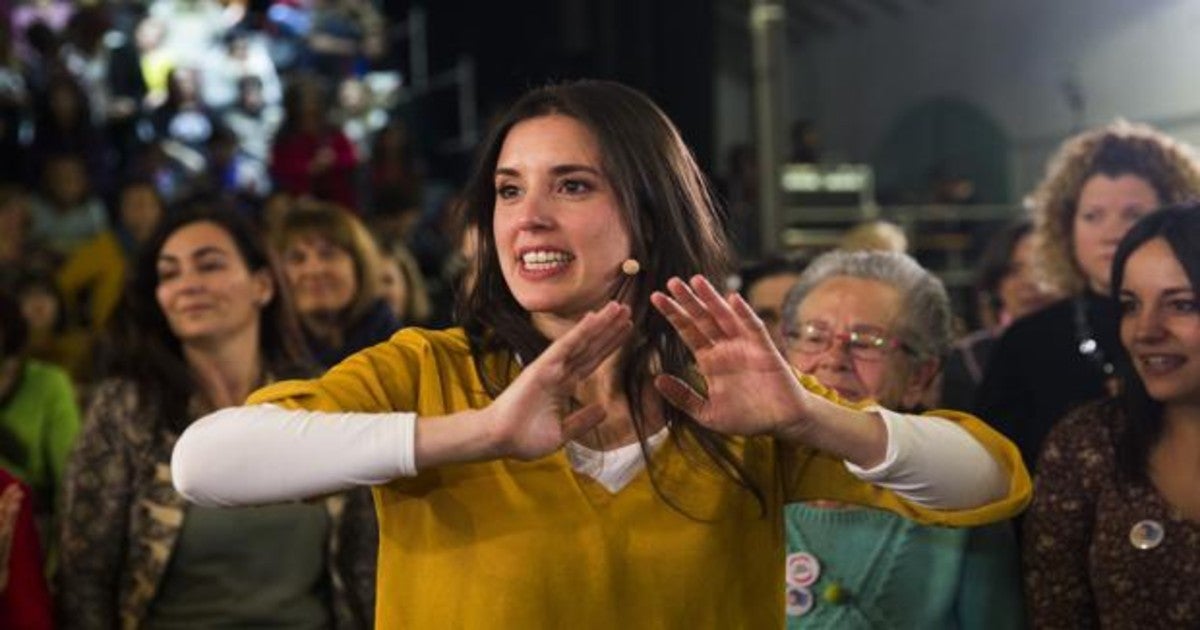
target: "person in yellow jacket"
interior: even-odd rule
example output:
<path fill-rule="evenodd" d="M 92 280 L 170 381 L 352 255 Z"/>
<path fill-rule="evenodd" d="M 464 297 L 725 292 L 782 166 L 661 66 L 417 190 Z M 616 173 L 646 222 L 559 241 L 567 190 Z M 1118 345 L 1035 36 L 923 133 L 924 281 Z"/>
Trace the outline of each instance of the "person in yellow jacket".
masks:
<path fill-rule="evenodd" d="M 135 179 L 123 184 L 118 194 L 117 203 L 118 226 L 104 231 L 83 244 L 67 259 L 57 273 L 57 281 L 64 298 L 67 311 L 72 321 L 86 323 L 88 329 L 97 333 L 103 330 L 115 309 L 125 285 L 127 270 L 138 246 L 149 238 L 164 216 L 163 204 L 151 181 Z"/>
<path fill-rule="evenodd" d="M 721 295 L 711 283 L 729 271 L 729 249 L 704 178 L 673 124 L 645 95 L 614 82 L 581 81 L 532 90 L 513 106 L 486 144 L 463 200 L 480 237 L 473 285 L 462 298 L 463 327 L 443 331 L 408 329 L 351 357 L 315 380 L 279 382 L 252 395 L 246 406 L 216 412 L 192 425 L 180 438 L 172 459 L 172 481 L 189 500 L 208 505 L 243 505 L 309 498 L 357 485 L 372 485 L 381 529 L 376 619 L 379 628 L 701 627 L 783 628 L 784 618 L 782 505 L 787 501 L 823 498 L 881 507 L 930 524 L 973 525 L 1012 516 L 1029 501 L 1030 480 L 1012 444 L 973 417 L 953 412 L 922 418 L 844 405 L 833 392 L 790 368 L 749 306 L 737 294 Z"/>

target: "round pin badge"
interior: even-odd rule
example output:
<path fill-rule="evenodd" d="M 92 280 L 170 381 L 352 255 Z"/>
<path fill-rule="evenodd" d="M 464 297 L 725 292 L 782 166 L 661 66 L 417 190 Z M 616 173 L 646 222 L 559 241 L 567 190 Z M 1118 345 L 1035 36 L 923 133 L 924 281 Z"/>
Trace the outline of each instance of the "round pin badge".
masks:
<path fill-rule="evenodd" d="M 1162 524 L 1155 520 L 1147 519 L 1137 522 L 1131 529 L 1129 535 L 1129 540 L 1134 547 L 1143 550 L 1149 550 L 1158 547 L 1163 541 L 1165 537 L 1165 530 Z"/>
<path fill-rule="evenodd" d="M 820 575 L 821 568 L 818 559 L 812 554 L 805 552 L 798 552 L 787 555 L 787 582 L 791 585 L 801 587 L 807 587 L 816 582 Z"/>
<path fill-rule="evenodd" d="M 814 598 L 812 592 L 807 588 L 803 587 L 789 586 L 786 591 L 786 615 L 795 617 L 802 616 L 811 611 L 814 605 Z"/>

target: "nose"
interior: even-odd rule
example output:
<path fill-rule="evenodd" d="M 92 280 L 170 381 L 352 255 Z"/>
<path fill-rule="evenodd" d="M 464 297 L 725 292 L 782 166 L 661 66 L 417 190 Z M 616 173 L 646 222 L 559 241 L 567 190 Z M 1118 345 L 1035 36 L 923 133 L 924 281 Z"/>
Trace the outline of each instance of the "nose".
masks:
<path fill-rule="evenodd" d="M 1159 309 L 1154 307 L 1147 307 L 1142 309 L 1136 316 L 1134 323 L 1134 337 L 1135 341 L 1144 343 L 1157 341 L 1163 337 L 1165 329 L 1162 320 L 1162 315 Z"/>
<path fill-rule="evenodd" d="M 830 341 L 829 347 L 815 357 L 815 366 L 833 370 L 847 370 L 852 369 L 852 360 L 849 348 L 849 340 L 844 336 L 835 336 Z"/>
<path fill-rule="evenodd" d="M 181 294 L 193 294 L 203 291 L 204 287 L 201 275 L 193 270 L 185 269 L 180 271 L 177 284 L 177 291 Z"/>
<path fill-rule="evenodd" d="M 522 230 L 535 231 L 549 228 L 552 224 L 548 211 L 547 201 L 541 195 L 534 192 L 529 192 L 523 196 L 518 205 L 519 218 L 516 226 Z"/>
<path fill-rule="evenodd" d="M 1137 222 L 1137 218 L 1119 215 L 1107 222 L 1105 236 L 1105 241 L 1111 244 L 1116 245 L 1124 236 L 1133 225 Z"/>

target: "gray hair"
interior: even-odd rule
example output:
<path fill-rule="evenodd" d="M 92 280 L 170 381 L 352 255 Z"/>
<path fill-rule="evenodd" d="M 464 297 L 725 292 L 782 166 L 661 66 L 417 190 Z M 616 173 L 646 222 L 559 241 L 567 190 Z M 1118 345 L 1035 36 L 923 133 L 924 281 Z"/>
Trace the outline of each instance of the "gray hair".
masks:
<path fill-rule="evenodd" d="M 835 277 L 851 277 L 877 281 L 895 288 L 902 297 L 899 319 L 894 333 L 922 359 L 944 357 L 953 342 L 952 315 L 948 294 L 942 281 L 906 254 L 895 252 L 834 250 L 817 257 L 805 270 L 787 294 L 784 304 L 782 325 L 785 333 L 794 333 L 799 306 L 811 292 L 824 282 Z"/>

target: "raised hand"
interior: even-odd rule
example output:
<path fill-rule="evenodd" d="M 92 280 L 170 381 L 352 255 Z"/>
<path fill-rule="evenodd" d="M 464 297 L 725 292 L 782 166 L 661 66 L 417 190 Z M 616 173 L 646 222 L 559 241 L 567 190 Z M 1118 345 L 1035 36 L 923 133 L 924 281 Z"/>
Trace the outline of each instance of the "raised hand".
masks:
<path fill-rule="evenodd" d="M 16 483 L 12 483 L 0 493 L 0 593 L 7 587 L 9 573 L 9 560 L 11 553 L 16 523 L 18 518 L 23 492 Z"/>
<path fill-rule="evenodd" d="M 803 417 L 808 394 L 797 380 L 788 364 L 774 346 L 764 325 L 745 301 L 736 293 L 723 298 L 705 278 L 695 275 L 688 284 L 675 277 L 667 282 L 667 293 L 655 292 L 651 297 L 652 303 L 677 331 L 696 359 L 696 366 L 708 387 L 703 396 L 681 379 L 670 375 L 659 375 L 653 383 L 666 400 L 705 426 L 723 433 L 739 435 L 778 434 L 783 430 L 792 431 Z"/>
<path fill-rule="evenodd" d="M 534 459 L 555 451 L 568 441 L 591 429 L 605 418 L 604 411 L 596 404 L 576 408 L 571 397 L 578 384 L 627 341 L 632 330 L 630 309 L 626 306 L 611 302 L 599 311 L 587 315 L 564 335 L 555 341 L 534 361 L 528 365 L 507 389 L 484 411 L 493 417 L 493 438 L 496 442 L 499 456 Z"/>

